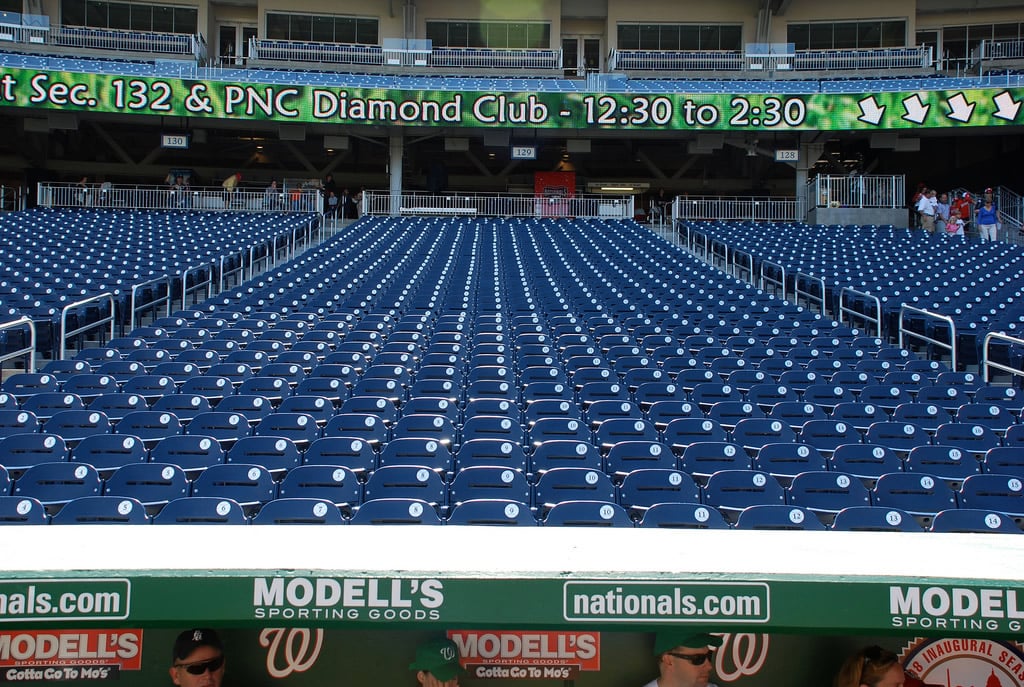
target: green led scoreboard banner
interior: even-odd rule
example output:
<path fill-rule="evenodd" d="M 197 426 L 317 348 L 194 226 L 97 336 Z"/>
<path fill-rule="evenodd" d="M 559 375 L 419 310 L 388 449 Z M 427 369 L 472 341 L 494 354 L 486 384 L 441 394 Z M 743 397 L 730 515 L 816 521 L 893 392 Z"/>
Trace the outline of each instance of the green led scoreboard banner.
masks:
<path fill-rule="evenodd" d="M 717 131 L 858 130 L 981 127 L 1021 124 L 1024 88 L 993 88 L 937 91 L 842 94 L 631 94 L 487 92 L 345 88 L 304 85 L 254 84 L 30 70 L 13 68 L 0 71 L 0 105 L 16 107 L 85 112 L 120 113 L 280 122 L 489 128 L 526 127 L 636 131 Z"/>
<path fill-rule="evenodd" d="M 854 634 L 886 631 L 904 634 L 922 632 L 977 636 L 1021 636 L 1024 625 L 1024 587 L 975 580 L 958 584 L 873 580 L 838 583 L 807 580 L 715 581 L 696 579 L 559 579 L 547 577 L 495 579 L 417 576 L 332 576 L 327 574 L 174 576 L 25 578 L 0 581 L 0 626 L 150 626 L 210 624 L 231 626 L 402 627 L 508 626 L 623 630 L 685 624 L 715 627 L 725 631 L 817 633 L 829 631 Z"/>

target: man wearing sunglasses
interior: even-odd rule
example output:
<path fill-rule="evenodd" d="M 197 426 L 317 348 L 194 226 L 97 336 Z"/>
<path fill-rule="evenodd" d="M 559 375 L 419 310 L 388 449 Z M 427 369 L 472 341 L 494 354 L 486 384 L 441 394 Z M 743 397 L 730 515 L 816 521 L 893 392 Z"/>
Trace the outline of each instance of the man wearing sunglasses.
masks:
<path fill-rule="evenodd" d="M 643 687 L 708 687 L 714 658 L 713 650 L 721 646 L 723 640 L 715 635 L 678 630 L 658 632 L 655 637 L 654 654 L 658 659 L 659 677 Z"/>
<path fill-rule="evenodd" d="M 220 687 L 223 679 L 225 661 L 222 644 L 216 632 L 210 629 L 192 629 L 181 633 L 177 638 L 173 646 L 172 664 L 169 671 L 173 683 L 178 687 Z"/>

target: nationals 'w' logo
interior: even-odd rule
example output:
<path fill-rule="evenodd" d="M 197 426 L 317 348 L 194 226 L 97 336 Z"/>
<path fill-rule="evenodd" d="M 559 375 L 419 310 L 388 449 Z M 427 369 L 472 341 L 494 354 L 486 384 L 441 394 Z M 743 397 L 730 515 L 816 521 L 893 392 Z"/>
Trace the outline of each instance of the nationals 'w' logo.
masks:
<path fill-rule="evenodd" d="M 319 656 L 323 641 L 323 629 L 312 630 L 308 628 L 264 628 L 261 633 L 259 639 L 261 647 L 268 648 L 266 662 L 267 672 L 273 678 L 284 678 L 295 672 L 304 672 L 314 665 Z"/>
<path fill-rule="evenodd" d="M 761 670 L 767 657 L 770 643 L 770 636 L 766 634 L 738 633 L 737 634 L 726 633 L 721 635 L 724 641 L 722 646 L 715 654 L 715 673 L 722 682 L 731 682 L 741 677 L 755 675 Z"/>

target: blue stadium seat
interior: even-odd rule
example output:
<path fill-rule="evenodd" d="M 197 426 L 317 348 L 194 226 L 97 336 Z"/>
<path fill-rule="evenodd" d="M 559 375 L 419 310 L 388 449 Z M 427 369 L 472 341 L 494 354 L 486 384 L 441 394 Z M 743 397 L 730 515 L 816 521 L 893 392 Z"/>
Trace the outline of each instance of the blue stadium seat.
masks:
<path fill-rule="evenodd" d="M 52 525 L 116 525 L 131 524 L 140 525 L 149 524 L 150 520 L 143 505 L 134 498 L 119 496 L 86 496 L 73 499 L 64 505 L 51 519 Z"/>
<path fill-rule="evenodd" d="M 535 526 L 539 524 L 532 512 L 525 502 L 521 502 L 498 499 L 474 499 L 456 503 L 447 518 L 446 525 L 488 525 L 511 526 Z"/>
<path fill-rule="evenodd" d="M 965 533 L 979 534 L 984 533 L 995 533 L 1020 534 L 1024 532 L 1007 514 L 985 509 L 961 508 L 941 511 L 935 515 L 930 528 L 930 532 Z"/>
<path fill-rule="evenodd" d="M 633 527 L 634 523 L 624 509 L 616 503 L 597 500 L 569 500 L 555 503 L 546 513 L 542 522 L 543 526 L 614 527 Z"/>
<path fill-rule="evenodd" d="M 923 528 L 911 514 L 901 509 L 876 506 L 853 506 L 842 510 L 837 513 L 832 525 L 833 529 L 839 531 L 861 531 L 880 532 L 889 531 L 912 532 L 924 532 Z"/>
<path fill-rule="evenodd" d="M 69 456 L 69 451 L 62 437 L 54 434 L 42 433 L 21 433 L 0 438 L 0 465 L 7 469 L 4 473 L 24 470 L 34 465 L 42 463 L 66 461 Z M 0 496 L 8 492 L 0 479 Z"/>
<path fill-rule="evenodd" d="M 261 505 L 259 512 L 251 519 L 251 524 L 256 525 L 342 525 L 347 523 L 338 506 L 328 501 L 315 498 L 279 498 Z"/>
<path fill-rule="evenodd" d="M 968 476 L 962 484 L 958 495 L 959 505 L 964 508 L 992 510 L 1012 515 L 1019 523 L 1024 521 L 1024 487 L 1021 478 L 1015 476 L 992 474 Z"/>
<path fill-rule="evenodd" d="M 234 466 L 256 465 L 274 475 L 279 475 L 298 466 L 301 462 L 302 457 L 299 449 L 295 442 L 285 436 L 248 436 L 240 439 L 227 450 L 225 461 L 227 467 Z M 244 501 L 235 496 L 231 496 L 245 505 Z"/>
<path fill-rule="evenodd" d="M 43 506 L 37 499 L 25 497 L 4 495 L 0 492 L 0 525 L 44 525 L 49 523 L 50 519 Z"/>
<path fill-rule="evenodd" d="M 716 508 L 694 502 L 692 503 L 659 503 L 653 505 L 644 512 L 643 518 L 639 521 L 638 526 L 645 528 L 700 529 L 729 529 L 730 525 Z"/>
<path fill-rule="evenodd" d="M 839 472 L 811 471 L 796 475 L 787 490 L 787 503 L 807 509 L 828 520 L 840 511 L 849 508 L 870 506 L 870 494 L 860 479 L 853 475 Z"/>
<path fill-rule="evenodd" d="M 379 468 L 370 474 L 364 487 L 364 501 L 388 499 L 411 499 L 421 503 L 431 504 L 432 510 L 447 505 L 448 489 L 439 473 L 426 467 L 411 465 L 393 465 Z"/>
<path fill-rule="evenodd" d="M 465 501 L 481 499 L 492 499 L 526 503 L 530 502 L 530 486 L 526 479 L 524 472 L 507 467 L 481 465 L 462 468 L 456 473 L 449 490 L 450 501 L 453 506 Z"/>
<path fill-rule="evenodd" d="M 544 516 L 548 510 L 556 504 L 565 501 L 615 502 L 616 493 L 615 488 L 608 476 L 597 470 L 575 467 L 558 467 L 545 471 L 537 481 L 534 492 L 534 502 L 540 515 Z"/>
<path fill-rule="evenodd" d="M 956 495 L 944 481 L 931 475 L 906 473 L 901 472 L 881 475 L 872 491 L 872 502 L 874 506 L 899 509 L 907 512 L 916 517 L 923 526 L 929 525 L 935 513 L 945 509 L 957 507 Z"/>
<path fill-rule="evenodd" d="M 257 506 L 275 498 L 277 486 L 269 472 L 264 466 L 237 463 L 235 464 L 221 464 L 211 466 L 198 475 L 192 486 L 192 497 L 211 497 L 222 500 L 227 499 L 240 505 L 244 508 Z"/>
<path fill-rule="evenodd" d="M 538 476 L 549 470 L 557 468 L 581 468 L 599 471 L 603 470 L 603 459 L 595 446 L 587 440 L 557 440 L 545 441 L 535 446 L 530 458 L 531 472 Z"/>
<path fill-rule="evenodd" d="M 249 520 L 240 504 L 229 498 L 209 496 L 194 496 L 174 500 L 165 505 L 153 519 L 151 524 L 158 525 L 174 525 L 178 524 L 199 525 L 243 525 L 248 524 Z"/>
<path fill-rule="evenodd" d="M 703 488 L 702 502 L 715 507 L 727 517 L 733 518 L 746 507 L 754 505 L 785 504 L 785 494 L 781 485 L 770 474 L 753 470 L 721 470 L 711 475 Z"/>
<path fill-rule="evenodd" d="M 776 479 L 782 486 L 787 487 L 798 474 L 810 471 L 823 471 L 827 469 L 827 462 L 818 451 L 810 445 L 793 442 L 765 444 L 759 451 L 752 461 L 752 469 L 766 472 Z"/>
<path fill-rule="evenodd" d="M 190 484 L 182 467 L 167 463 L 141 463 L 126 465 L 117 469 L 105 480 L 103 495 L 109 496 L 129 497 L 135 499 L 147 507 L 161 506 L 175 499 L 188 497 L 190 490 Z"/>
<path fill-rule="evenodd" d="M 690 475 L 679 470 L 660 468 L 645 468 L 632 471 L 624 476 L 618 490 L 617 503 L 632 511 L 643 513 L 647 509 L 659 503 L 698 503 L 700 496 L 700 490 Z"/>
<path fill-rule="evenodd" d="M 826 530 L 825 526 L 812 511 L 798 506 L 778 505 L 754 505 L 745 508 L 739 512 L 736 521 L 735 528 L 742 530 Z"/>
<path fill-rule="evenodd" d="M 129 435 L 107 434 L 96 434 L 85 438 L 75 446 L 71 455 L 72 461 L 91 465 L 103 473 L 128 465 L 144 463 L 149 460 L 150 456 L 143 442 L 137 437 Z"/>
<path fill-rule="evenodd" d="M 43 463 L 29 467 L 15 482 L 12 493 L 13 496 L 34 498 L 48 508 L 64 504 L 73 499 L 85 496 L 99 496 L 101 492 L 102 482 L 96 469 L 89 465 L 60 462 L 54 463 Z"/>
<path fill-rule="evenodd" d="M 370 499 L 363 503 L 350 520 L 351 525 L 439 525 L 443 524 L 433 504 L 414 498 L 392 497 Z"/>

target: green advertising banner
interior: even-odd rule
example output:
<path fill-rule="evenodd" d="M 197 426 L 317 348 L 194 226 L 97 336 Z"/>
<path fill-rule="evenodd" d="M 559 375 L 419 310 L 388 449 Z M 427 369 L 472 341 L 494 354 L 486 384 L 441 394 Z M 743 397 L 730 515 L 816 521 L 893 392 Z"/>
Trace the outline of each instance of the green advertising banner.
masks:
<path fill-rule="evenodd" d="M 10 68 L 0 72 L 0 105 L 81 112 L 123 113 L 259 121 L 361 125 L 494 128 L 605 129 L 627 131 L 715 131 L 872 130 L 1006 126 L 1021 123 L 1020 109 L 1024 88 L 845 94 L 639 94 L 461 92 L 432 90 L 415 91 L 296 85 L 237 83 L 32 70 Z"/>
<path fill-rule="evenodd" d="M 289 573 L 279 575 L 143 576 L 135 577 L 39 579 L 33 578 L 0 581 L 0 625 L 50 626 L 68 623 L 139 627 L 190 625 L 337 627 L 450 627 L 454 626 L 650 630 L 660 626 L 686 624 L 729 631 L 855 634 L 877 632 L 1011 637 L 1020 636 L 1024 619 L 1024 589 L 1004 583 L 966 582 L 962 584 L 874 580 L 819 581 L 810 579 L 721 581 L 694 579 L 598 579 L 366 576 Z"/>

